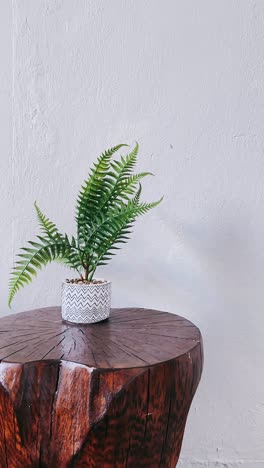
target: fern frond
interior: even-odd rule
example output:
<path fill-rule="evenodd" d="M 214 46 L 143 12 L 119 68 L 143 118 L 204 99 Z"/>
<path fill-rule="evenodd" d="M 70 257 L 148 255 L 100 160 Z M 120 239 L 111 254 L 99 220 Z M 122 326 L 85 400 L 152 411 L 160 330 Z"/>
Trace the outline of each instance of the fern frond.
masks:
<path fill-rule="evenodd" d="M 142 190 L 142 186 L 139 182 L 139 186 L 138 190 L 134 196 L 132 200 L 132 202 L 136 204 L 137 206 L 139 203 Z"/>
<path fill-rule="evenodd" d="M 35 201 L 34 205 L 37 213 L 37 218 L 38 218 L 41 230 L 49 239 L 59 241 L 63 241 L 68 247 L 68 249 L 64 251 L 67 256 L 63 258 L 59 257 L 56 261 L 64 263 L 71 268 L 78 270 L 79 268 L 83 267 L 81 256 L 80 252 L 78 248 L 77 243 L 74 237 L 72 237 L 71 243 L 65 233 L 64 237 L 58 230 L 55 224 L 48 219 L 43 213 L 40 209 Z"/>
<path fill-rule="evenodd" d="M 162 199 L 151 203 L 141 203 L 130 200 L 127 204 L 123 204 L 119 207 L 117 207 L 106 215 L 101 213 L 94 225 L 94 229 L 87 241 L 87 244 L 94 255 L 90 259 L 90 266 L 92 270 L 90 278 L 91 279 L 95 270 L 99 265 L 106 264 L 114 253 L 112 251 L 117 243 L 126 243 L 129 238 L 128 235 L 131 234 L 131 228 L 133 225 L 136 218 L 143 215 L 156 206 L 163 200 Z"/>
<path fill-rule="evenodd" d="M 102 200 L 102 203 L 100 207 L 100 211 L 106 211 L 109 209 L 114 208 L 116 205 L 120 205 L 122 202 L 130 200 L 130 196 L 135 194 L 135 191 L 138 186 L 139 181 L 148 176 L 153 174 L 149 172 L 143 172 L 138 174 L 134 174 L 126 178 L 121 178 L 121 180 L 117 179 L 113 187 L 111 192 L 108 196 L 106 200 Z"/>
<path fill-rule="evenodd" d="M 136 164 L 139 147 L 138 143 L 137 142 L 135 146 L 133 149 L 127 156 L 123 157 L 120 158 L 120 161 L 116 160 L 113 160 L 110 164 L 112 171 L 111 176 L 115 179 L 121 181 L 121 180 L 130 176 Z"/>
<path fill-rule="evenodd" d="M 79 244 L 82 244 L 87 233 L 86 232 L 87 219 L 92 218 L 97 210 L 102 196 L 106 196 L 109 190 L 109 182 L 106 177 L 109 171 L 111 156 L 122 147 L 128 146 L 124 144 L 120 144 L 106 151 L 99 157 L 91 170 L 89 177 L 84 183 L 77 199 L 76 215 L 78 236 L 78 240 Z"/>
<path fill-rule="evenodd" d="M 55 224 L 46 217 L 43 213 L 38 206 L 36 201 L 35 200 L 34 205 L 41 230 L 43 233 L 52 239 L 60 239 L 63 237 L 59 232 Z"/>
<path fill-rule="evenodd" d="M 32 281 L 32 277 L 36 276 L 38 268 L 40 270 L 48 263 L 58 258 L 66 256 L 69 249 L 69 246 L 65 240 L 58 241 L 45 238 L 38 236 L 38 242 L 29 241 L 28 243 L 30 247 L 25 247 L 21 249 L 24 252 L 17 256 L 21 259 L 16 262 L 12 272 L 11 273 L 11 277 L 9 285 L 9 295 L 8 304 L 10 306 L 16 292 L 27 284 Z"/>
<path fill-rule="evenodd" d="M 65 257 L 62 259 L 65 264 L 71 268 L 74 269 L 80 273 L 80 269 L 85 267 L 84 262 L 84 252 L 78 246 L 76 239 L 72 236 L 71 242 L 65 234 L 65 236 L 66 240 L 68 244 L 68 248 L 65 253 Z"/>
<path fill-rule="evenodd" d="M 123 183 L 123 190 L 126 182 L 130 177 L 133 169 L 137 161 L 137 158 L 139 146 L 137 142 L 135 147 L 127 156 L 119 158 L 121 161 L 115 160 L 110 163 L 111 169 L 108 175 L 110 176 L 109 182 L 110 188 L 109 193 L 102 197 L 100 207 L 100 209 L 104 209 L 106 206 L 111 205 L 112 200 L 117 198 L 117 194 L 121 195 L 121 186 Z M 143 172 L 141 177 L 144 177 Z M 146 172 L 145 175 L 149 175 Z"/>

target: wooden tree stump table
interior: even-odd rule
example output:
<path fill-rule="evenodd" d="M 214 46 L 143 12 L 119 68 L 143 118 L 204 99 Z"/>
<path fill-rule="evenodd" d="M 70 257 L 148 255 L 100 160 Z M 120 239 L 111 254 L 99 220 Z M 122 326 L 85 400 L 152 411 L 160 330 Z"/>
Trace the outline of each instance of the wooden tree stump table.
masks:
<path fill-rule="evenodd" d="M 52 307 L 16 314 L 0 319 L 0 468 L 50 467 L 55 468 L 71 467 L 120 468 L 160 467 L 174 468 L 178 460 L 188 411 L 202 373 L 202 342 L 199 330 L 190 322 L 179 316 L 159 311 L 133 308 L 127 309 L 113 309 L 107 321 L 90 325 L 76 325 L 61 321 L 60 307 Z"/>

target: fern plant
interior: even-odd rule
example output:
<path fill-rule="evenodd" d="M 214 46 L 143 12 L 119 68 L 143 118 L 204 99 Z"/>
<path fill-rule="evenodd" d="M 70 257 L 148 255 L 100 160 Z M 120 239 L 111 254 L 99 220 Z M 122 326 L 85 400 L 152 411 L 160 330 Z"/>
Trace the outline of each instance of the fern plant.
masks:
<path fill-rule="evenodd" d="M 115 254 L 119 244 L 126 243 L 129 238 L 134 223 L 137 217 L 143 215 L 160 203 L 162 199 L 151 203 L 141 202 L 141 186 L 140 181 L 151 173 L 147 172 L 133 173 L 137 161 L 138 149 L 138 143 L 128 155 L 115 160 L 111 158 L 118 150 L 128 145 L 120 144 L 104 152 L 97 160 L 91 169 L 88 178 L 82 186 L 77 198 L 76 215 L 77 232 L 75 237 L 69 237 L 59 231 L 55 224 L 46 217 L 35 202 L 35 208 L 41 232 L 35 241 L 29 241 L 26 247 L 22 248 L 11 274 L 9 294 L 9 307 L 18 290 L 30 282 L 42 267 L 53 261 L 60 261 L 77 272 L 82 280 L 91 281 L 98 266 L 106 265 Z"/>

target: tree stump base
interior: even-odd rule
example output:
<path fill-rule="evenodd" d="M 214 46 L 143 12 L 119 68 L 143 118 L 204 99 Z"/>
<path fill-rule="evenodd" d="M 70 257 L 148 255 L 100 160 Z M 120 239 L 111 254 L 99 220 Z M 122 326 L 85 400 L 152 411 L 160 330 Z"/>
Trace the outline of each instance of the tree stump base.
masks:
<path fill-rule="evenodd" d="M 202 373 L 202 342 L 199 330 L 190 322 L 176 315 L 145 309 L 113 309 L 109 320 L 91 325 L 76 325 L 62 322 L 59 307 L 54 307 L 21 313 L 0 319 L 0 468 L 48 467 L 53 468 L 76 467 L 105 468 L 124 467 L 175 468 L 179 457 L 187 415 Z"/>

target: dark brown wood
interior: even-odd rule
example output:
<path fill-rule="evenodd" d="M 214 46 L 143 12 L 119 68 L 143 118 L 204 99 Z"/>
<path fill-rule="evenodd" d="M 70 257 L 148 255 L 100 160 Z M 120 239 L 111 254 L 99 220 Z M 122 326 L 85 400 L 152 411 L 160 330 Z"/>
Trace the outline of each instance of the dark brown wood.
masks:
<path fill-rule="evenodd" d="M 179 457 L 187 415 L 202 373 L 203 358 L 202 341 L 199 330 L 189 321 L 179 316 L 159 311 L 143 309 L 113 309 L 109 320 L 97 324 L 78 325 L 62 322 L 59 306 L 16 314 L 0 319 L 0 468 L 48 467 L 53 468 L 75 467 L 116 468 L 126 467 L 175 468 Z"/>

